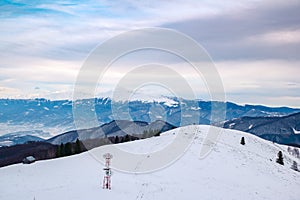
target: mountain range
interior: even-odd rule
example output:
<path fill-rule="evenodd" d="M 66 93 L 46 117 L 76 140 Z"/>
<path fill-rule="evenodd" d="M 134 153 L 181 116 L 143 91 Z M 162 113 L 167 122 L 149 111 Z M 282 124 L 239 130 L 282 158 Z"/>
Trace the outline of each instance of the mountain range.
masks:
<path fill-rule="evenodd" d="M 297 114 L 292 114 L 287 116 L 277 117 L 244 117 L 237 119 L 230 120 L 225 122 L 223 127 L 226 128 L 238 130 L 251 133 L 265 139 L 279 143 L 283 144 L 296 145 L 300 146 L 300 113 L 295 113 Z"/>
<path fill-rule="evenodd" d="M 212 103 L 218 106 L 226 106 L 226 120 L 213 124 L 217 126 L 223 126 L 224 122 L 224 128 L 230 128 L 245 131 L 259 136 L 263 138 L 285 144 L 300 145 L 299 135 L 297 135 L 300 129 L 299 125 L 297 121 L 300 109 L 296 109 L 284 107 L 273 108 L 259 105 L 239 105 L 229 102 L 214 102 L 198 100 L 191 100 L 175 98 L 165 98 L 159 99 L 144 101 L 139 100 L 129 101 L 120 101 L 116 102 L 109 98 L 86 99 L 81 101 L 81 105 L 88 105 L 92 100 L 95 104 L 94 112 L 95 110 L 100 127 L 88 127 L 83 131 L 79 131 L 82 133 L 79 137 L 73 120 L 72 101 L 66 100 L 51 101 L 44 99 L 0 99 L 0 146 L 8 146 L 25 143 L 29 141 L 46 141 L 54 144 L 74 142 L 78 137 L 83 140 L 108 135 L 124 135 L 124 131 L 134 134 L 144 132 L 141 127 L 155 122 L 157 127 L 159 122 L 166 123 L 170 126 L 178 127 L 193 124 L 211 124 L 211 115 Z M 118 119 L 114 119 L 112 112 L 112 104 L 118 112 Z M 285 117 L 288 115 L 292 115 L 292 117 Z M 117 128 L 116 121 L 120 127 Z M 153 130 L 158 128 L 152 127 Z"/>
<path fill-rule="evenodd" d="M 197 124 L 211 124 L 211 115 L 212 101 L 192 100 L 178 98 L 164 97 L 162 100 L 156 99 L 152 101 L 144 101 L 140 100 L 128 101 L 120 101 L 116 102 L 109 98 L 86 99 L 81 101 L 82 106 L 87 105 L 92 101 L 96 104 L 94 109 L 100 126 L 115 120 L 141 121 L 149 123 L 153 122 L 157 120 L 161 120 L 178 127 L 193 124 L 196 120 Z M 73 102 L 69 100 L 62 100 L 52 101 L 45 99 L 0 99 L 0 136 L 11 134 L 15 135 L 16 132 L 21 132 L 27 135 L 38 137 L 44 139 L 48 139 L 55 136 L 69 131 L 76 130 L 74 123 L 72 107 Z M 272 108 L 264 106 L 248 105 L 239 105 L 229 102 L 212 102 L 221 106 L 226 106 L 226 121 L 243 117 L 269 117 L 289 115 L 295 113 L 300 112 L 300 109 L 287 108 L 287 107 Z M 118 112 L 118 116 L 112 115 L 112 104 Z M 6 140 L 6 143 L 16 144 L 17 142 Z M 95 128 L 93 127 L 85 127 L 88 128 Z"/>
<path fill-rule="evenodd" d="M 32 133 L 30 132 L 15 132 L 17 133 L 12 133 L 6 134 L 2 136 L 0 136 L 0 147 L 3 146 L 10 146 L 19 144 L 23 144 L 30 141 L 43 141 L 45 140 L 41 138 L 30 134 Z"/>

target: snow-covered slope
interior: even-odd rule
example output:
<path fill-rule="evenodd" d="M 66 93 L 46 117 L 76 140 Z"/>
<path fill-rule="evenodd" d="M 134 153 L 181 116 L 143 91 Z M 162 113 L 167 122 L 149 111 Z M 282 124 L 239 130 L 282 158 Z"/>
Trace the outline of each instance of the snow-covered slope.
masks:
<path fill-rule="evenodd" d="M 218 142 L 211 153 L 205 159 L 199 159 L 201 145 L 210 126 L 188 126 L 180 128 L 186 132 L 197 131 L 196 136 L 191 146 L 182 157 L 170 166 L 156 172 L 144 174 L 132 174 L 113 171 L 111 191 L 102 189 L 103 165 L 95 160 L 90 154 L 100 152 L 102 147 L 79 155 L 47 161 L 42 161 L 29 165 L 20 164 L 8 167 L 0 168 L 0 199 L 11 200 L 21 199 L 26 200 L 44 200 L 65 199 L 80 200 L 107 199 L 111 200 L 126 199 L 160 199 L 164 200 L 171 199 L 199 199 L 203 200 L 208 199 L 247 199 L 298 200 L 300 196 L 300 173 L 290 169 L 293 160 L 300 161 L 288 154 L 286 146 L 277 145 L 246 133 L 230 130 L 224 130 Z M 158 137 L 126 143 L 118 144 L 119 147 L 132 152 L 145 153 L 162 148 L 173 140 L 180 129 L 175 129 L 165 133 Z M 285 164 L 281 166 L 275 162 L 279 150 L 283 151 Z M 246 146 L 240 145 L 241 136 L 245 136 Z"/>

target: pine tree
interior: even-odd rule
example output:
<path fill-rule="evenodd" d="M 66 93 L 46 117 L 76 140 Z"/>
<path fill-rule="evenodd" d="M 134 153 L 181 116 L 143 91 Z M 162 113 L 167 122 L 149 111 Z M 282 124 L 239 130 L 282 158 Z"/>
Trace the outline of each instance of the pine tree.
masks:
<path fill-rule="evenodd" d="M 280 150 L 278 153 L 278 159 L 277 157 L 276 162 L 282 165 L 284 165 L 283 156 L 282 152 Z"/>
<path fill-rule="evenodd" d="M 119 143 L 119 137 L 117 135 L 115 138 L 115 144 Z"/>
<path fill-rule="evenodd" d="M 124 140 L 124 142 L 129 142 L 130 140 L 130 138 L 128 134 L 126 134 Z"/>
<path fill-rule="evenodd" d="M 61 146 L 57 146 L 56 153 L 56 157 L 58 157 L 56 158 L 61 157 Z"/>
<path fill-rule="evenodd" d="M 298 165 L 296 161 L 293 161 L 293 163 L 291 167 L 291 169 L 296 170 L 294 171 L 298 171 Z"/>
<path fill-rule="evenodd" d="M 76 154 L 81 153 L 81 145 L 79 139 L 77 138 L 75 145 L 75 152 Z"/>
<path fill-rule="evenodd" d="M 148 138 L 152 137 L 154 135 L 154 131 L 151 129 L 150 128 Z"/>
<path fill-rule="evenodd" d="M 70 144 L 69 142 L 65 144 L 65 150 L 64 148 L 65 151 L 64 152 L 66 156 L 72 155 L 72 147 L 71 142 Z"/>
<path fill-rule="evenodd" d="M 243 136 L 241 139 L 241 140 L 240 144 L 245 145 L 245 140 Z"/>
<path fill-rule="evenodd" d="M 60 156 L 60 157 L 65 156 L 65 147 L 63 143 L 61 143 L 60 148 L 60 154 L 59 152 Z"/>

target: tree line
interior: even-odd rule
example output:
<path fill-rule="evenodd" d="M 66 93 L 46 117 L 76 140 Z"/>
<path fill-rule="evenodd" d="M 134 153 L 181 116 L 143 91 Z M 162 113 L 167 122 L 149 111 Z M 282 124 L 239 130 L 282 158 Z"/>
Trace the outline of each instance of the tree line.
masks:
<path fill-rule="evenodd" d="M 81 153 L 82 152 L 87 151 L 87 149 L 90 149 L 110 144 L 116 144 L 121 143 L 143 139 L 155 136 L 155 137 L 160 135 L 161 131 L 159 130 L 153 130 L 149 129 L 151 130 L 146 130 L 140 135 L 131 135 L 127 134 L 123 136 L 109 136 L 111 137 L 100 138 L 85 140 L 84 143 L 78 139 L 77 139 L 75 143 L 74 142 L 62 143 L 56 147 L 56 157 L 61 157 L 68 156 Z"/>
<path fill-rule="evenodd" d="M 65 144 L 61 143 L 61 145 L 58 145 L 57 148 L 56 153 L 56 157 L 61 157 L 68 156 L 81 153 L 82 152 L 86 151 L 86 149 L 82 143 L 78 138 L 75 143 L 73 143 L 69 142 Z"/>

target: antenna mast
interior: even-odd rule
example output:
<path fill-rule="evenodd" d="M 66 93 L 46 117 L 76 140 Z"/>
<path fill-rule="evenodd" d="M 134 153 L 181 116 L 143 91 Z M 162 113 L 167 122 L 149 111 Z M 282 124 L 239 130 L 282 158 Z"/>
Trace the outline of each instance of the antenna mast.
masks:
<path fill-rule="evenodd" d="M 109 153 L 104 154 L 103 156 L 105 159 L 105 168 L 103 168 L 103 169 L 105 173 L 103 181 L 103 189 L 107 189 L 111 190 L 111 175 L 110 162 L 113 156 Z"/>

